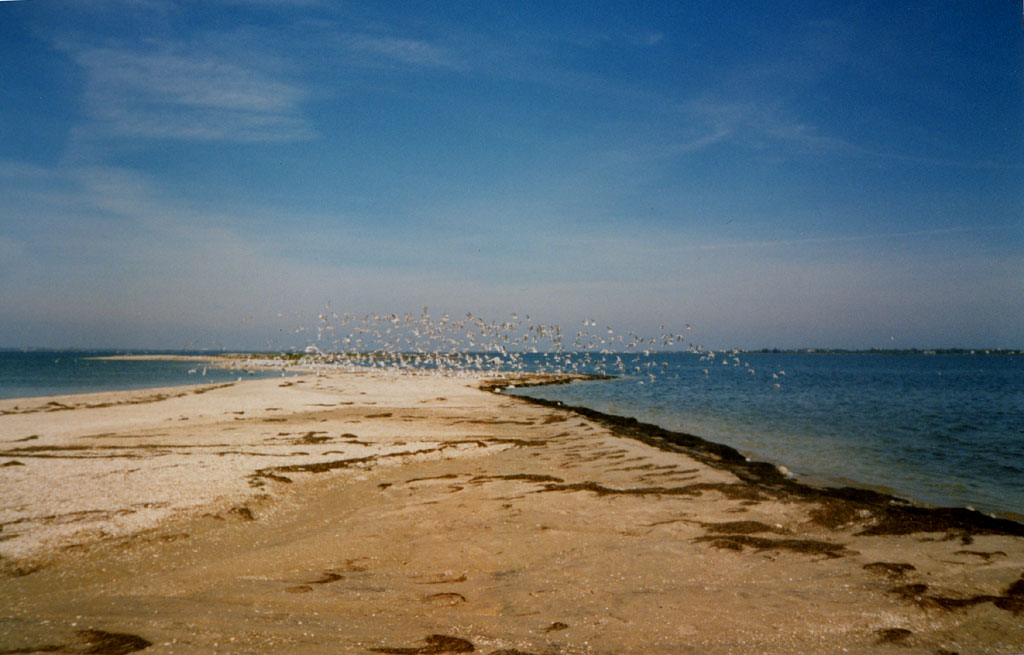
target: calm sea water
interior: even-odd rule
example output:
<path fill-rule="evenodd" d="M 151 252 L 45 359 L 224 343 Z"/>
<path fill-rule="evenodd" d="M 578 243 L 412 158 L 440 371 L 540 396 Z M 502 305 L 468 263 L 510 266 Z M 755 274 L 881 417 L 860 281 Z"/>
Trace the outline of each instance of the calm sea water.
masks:
<path fill-rule="evenodd" d="M 744 354 L 740 365 L 733 359 L 704 360 L 690 353 L 644 356 L 622 355 L 624 370 L 633 371 L 639 365 L 643 374 L 567 385 L 518 389 L 508 391 L 624 415 L 733 446 L 750 457 L 783 465 L 796 476 L 818 483 L 864 485 L 935 506 L 967 506 L 1024 519 L 1024 357 L 1014 355 Z M 112 352 L 6 352 L 0 352 L 0 398 L 7 398 L 232 381 L 238 378 L 281 376 L 280 371 L 244 372 L 204 367 L 202 363 L 185 361 L 124 361 L 92 359 Z M 527 356 L 528 368 L 551 367 L 550 357 Z M 615 372 L 614 356 L 605 359 L 609 372 Z"/>
<path fill-rule="evenodd" d="M 226 382 L 243 378 L 280 376 L 280 372 L 257 371 L 250 375 L 247 371 L 215 368 L 196 361 L 122 360 L 105 360 L 96 358 L 110 355 L 129 354 L 122 351 L 0 351 L 0 398 L 12 398 L 55 395 Z M 204 354 L 177 352 L 173 354 Z"/>
<path fill-rule="evenodd" d="M 816 483 L 869 486 L 924 503 L 941 506 L 971 506 L 987 512 L 1024 515 L 1024 357 L 1005 355 L 786 354 L 742 354 L 743 366 L 705 361 L 692 354 L 655 355 L 657 378 L 635 377 L 511 391 L 628 416 L 733 446 L 750 457 L 781 464 L 798 476 Z"/>

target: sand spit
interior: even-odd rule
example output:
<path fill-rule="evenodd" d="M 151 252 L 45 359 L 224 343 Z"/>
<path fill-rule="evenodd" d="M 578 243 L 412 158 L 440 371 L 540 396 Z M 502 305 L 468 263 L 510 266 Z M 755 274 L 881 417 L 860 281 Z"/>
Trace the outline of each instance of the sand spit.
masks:
<path fill-rule="evenodd" d="M 891 498 L 855 492 L 818 493 L 718 447 L 624 419 L 486 392 L 511 381 L 363 374 L 334 374 L 180 388 L 0 401 L 0 652 L 127 653 L 564 653 L 1024 653 L 1024 540 L 1017 524 L 907 507 Z"/>

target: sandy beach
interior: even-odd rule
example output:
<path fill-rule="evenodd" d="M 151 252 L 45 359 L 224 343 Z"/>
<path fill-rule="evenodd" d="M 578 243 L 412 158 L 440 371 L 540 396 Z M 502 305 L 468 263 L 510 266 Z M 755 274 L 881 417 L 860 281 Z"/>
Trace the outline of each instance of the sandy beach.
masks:
<path fill-rule="evenodd" d="M 634 421 L 495 393 L 510 380 L 361 373 L 339 373 L 201 386 L 0 401 L 0 653 L 390 653 L 402 655 L 478 652 L 497 655 L 575 653 L 1024 653 L 1024 526 L 973 512 L 919 509 L 866 490 L 822 491 L 796 484 L 771 466 L 748 462 L 733 450 Z M 518 385 L 557 380 L 513 380 Z"/>

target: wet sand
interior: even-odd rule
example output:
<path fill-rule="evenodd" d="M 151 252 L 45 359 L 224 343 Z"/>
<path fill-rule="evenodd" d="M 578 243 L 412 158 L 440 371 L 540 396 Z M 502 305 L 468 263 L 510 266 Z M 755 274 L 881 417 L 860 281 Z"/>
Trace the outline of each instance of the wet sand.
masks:
<path fill-rule="evenodd" d="M 127 653 L 536 653 L 1024 653 L 1024 527 L 971 512 L 923 510 L 868 491 L 820 491 L 791 482 L 770 466 L 750 463 L 730 449 L 626 419 L 496 394 L 484 379 L 341 374 L 167 389 L 0 401 L 0 652 Z"/>

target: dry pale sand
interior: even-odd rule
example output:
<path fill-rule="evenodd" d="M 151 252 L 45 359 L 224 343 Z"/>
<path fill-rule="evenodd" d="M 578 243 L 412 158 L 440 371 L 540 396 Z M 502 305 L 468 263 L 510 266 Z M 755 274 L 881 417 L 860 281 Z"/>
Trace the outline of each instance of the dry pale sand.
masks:
<path fill-rule="evenodd" d="M 1024 650 L 1024 528 L 968 512 L 924 512 L 869 494 L 815 492 L 735 456 L 733 452 L 645 426 L 490 393 L 475 379 L 343 374 L 207 386 L 0 402 L 0 653 L 390 653 L 404 655 L 476 652 L 507 655 L 573 653 L 1010 653 Z"/>

